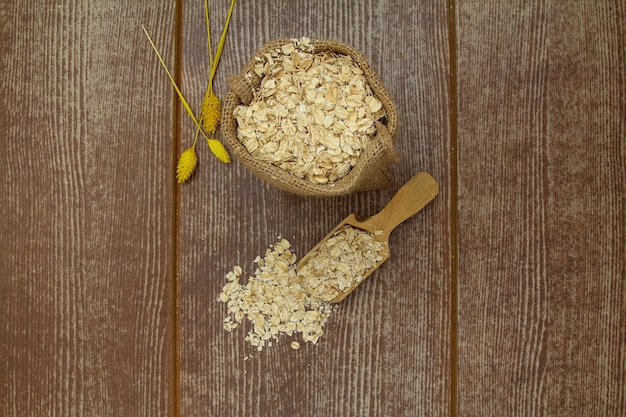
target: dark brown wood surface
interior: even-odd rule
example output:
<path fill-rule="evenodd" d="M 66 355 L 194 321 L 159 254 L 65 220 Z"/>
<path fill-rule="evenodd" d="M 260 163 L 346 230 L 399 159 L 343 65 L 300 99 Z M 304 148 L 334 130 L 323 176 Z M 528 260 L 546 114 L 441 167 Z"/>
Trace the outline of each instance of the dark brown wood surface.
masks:
<path fill-rule="evenodd" d="M 373 1 L 238 1 L 214 86 L 220 97 L 227 91 L 225 77 L 238 72 L 264 42 L 283 37 L 329 38 L 349 43 L 366 55 L 396 102 L 400 121 L 395 143 L 402 159 L 393 166 L 394 185 L 388 189 L 329 199 L 302 198 L 270 187 L 235 161 L 225 166 L 212 157 L 204 142 L 198 142 L 199 168 L 188 185 L 175 185 L 173 174 L 176 157 L 193 142 L 194 127 L 182 109 L 140 26 L 148 28 L 194 110 L 201 103 L 209 72 L 202 1 L 114 2 L 18 2 L 0 0 L 0 121 L 4 135 L 0 145 L 1 190 L 0 295 L 0 416 L 136 415 L 162 416 L 542 416 L 546 415 L 617 416 L 626 414 L 626 9 L 622 1 Z M 392 258 L 334 311 L 318 344 L 293 351 L 285 339 L 258 354 L 244 339 L 244 328 L 227 334 L 221 327 L 226 308 L 216 300 L 226 274 L 236 264 L 252 275 L 254 258 L 283 235 L 301 256 L 350 212 L 366 215 L 379 211 L 402 184 L 418 171 L 428 171 L 440 182 L 441 194 L 425 210 L 395 230 L 391 238 Z M 217 43 L 229 1 L 211 1 L 212 38 Z"/>
<path fill-rule="evenodd" d="M 500 2 L 458 2 L 458 30 L 459 278 L 459 384 L 459 415 L 509 415 L 539 416 L 548 415 L 626 415 L 626 332 L 625 207 L 626 171 L 625 36 L 626 10 L 623 2 L 556 2 L 536 1 L 508 5 Z"/>
<path fill-rule="evenodd" d="M 40 3 L 3 1 L 0 5 L 1 130 L 0 155 L 2 201 L 0 307 L 0 416 L 167 415 L 173 413 L 172 308 L 173 259 L 172 254 L 173 183 L 171 175 L 173 119 L 171 90 L 146 43 L 140 25 L 149 26 L 166 54 L 172 55 L 175 5 L 164 1 L 152 8 L 134 3 L 69 1 Z"/>

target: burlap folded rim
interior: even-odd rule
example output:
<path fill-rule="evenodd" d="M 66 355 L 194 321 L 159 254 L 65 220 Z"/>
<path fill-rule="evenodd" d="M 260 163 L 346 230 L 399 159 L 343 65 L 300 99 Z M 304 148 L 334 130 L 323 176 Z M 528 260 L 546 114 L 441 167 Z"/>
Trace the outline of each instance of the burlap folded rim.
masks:
<path fill-rule="evenodd" d="M 366 147 L 349 173 L 336 182 L 329 184 L 317 184 L 297 177 L 267 162 L 254 158 L 237 138 L 237 120 L 232 114 L 239 104 L 249 104 L 253 97 L 252 89 L 260 85 L 261 80 L 254 71 L 254 57 L 248 62 L 239 75 L 228 77 L 229 91 L 224 99 L 221 128 L 228 146 L 241 163 L 257 176 L 277 188 L 303 196 L 326 197 L 344 195 L 359 191 L 375 190 L 389 187 L 393 181 L 390 164 L 398 159 L 394 147 L 394 136 L 397 124 L 397 114 L 395 106 L 377 74 L 362 54 L 347 44 L 330 40 L 310 40 L 315 51 L 330 51 L 345 55 L 350 55 L 363 72 L 375 96 L 381 101 L 386 116 L 376 123 L 377 132 L 371 143 Z M 266 44 L 255 53 L 256 57 L 292 41 L 291 39 L 279 39 Z"/>

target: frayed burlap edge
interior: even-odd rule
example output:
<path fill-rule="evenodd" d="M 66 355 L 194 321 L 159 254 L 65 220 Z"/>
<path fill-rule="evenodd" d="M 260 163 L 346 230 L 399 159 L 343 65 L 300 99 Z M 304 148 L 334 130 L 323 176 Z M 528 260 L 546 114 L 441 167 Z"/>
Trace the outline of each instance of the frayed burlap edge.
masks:
<path fill-rule="evenodd" d="M 352 56 L 353 60 L 362 70 L 374 94 L 382 103 L 386 115 L 382 120 L 376 122 L 377 134 L 358 159 L 356 164 L 346 176 L 331 184 L 317 184 L 297 177 L 267 162 L 258 160 L 251 156 L 243 145 L 237 138 L 237 122 L 233 114 L 236 107 L 240 104 L 249 104 L 253 97 L 252 89 L 260 85 L 261 80 L 254 71 L 255 60 L 251 59 L 238 76 L 228 77 L 229 91 L 224 99 L 221 128 L 228 146 L 241 163 L 257 176 L 277 188 L 303 196 L 326 197 L 344 195 L 360 191 L 374 190 L 389 187 L 393 181 L 390 164 L 398 159 L 394 148 L 393 139 L 397 124 L 397 114 L 395 106 L 377 74 L 362 54 L 347 44 L 329 40 L 310 40 L 315 51 L 332 51 L 340 54 Z M 255 56 L 262 55 L 292 41 L 291 39 L 280 39 L 268 43 L 258 50 Z"/>

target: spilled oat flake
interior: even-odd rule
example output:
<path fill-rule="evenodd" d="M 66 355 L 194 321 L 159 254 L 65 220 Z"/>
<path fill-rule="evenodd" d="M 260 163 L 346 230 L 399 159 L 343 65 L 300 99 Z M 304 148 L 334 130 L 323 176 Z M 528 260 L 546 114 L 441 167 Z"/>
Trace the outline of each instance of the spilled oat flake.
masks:
<path fill-rule="evenodd" d="M 237 328 L 246 319 L 251 323 L 252 327 L 244 339 L 260 351 L 284 334 L 288 336 L 301 336 L 302 341 L 316 344 L 324 332 L 324 326 L 333 309 L 332 304 L 316 300 L 309 295 L 299 281 L 296 269 L 297 256 L 291 252 L 291 245 L 288 240 L 279 238 L 278 242 L 266 250 L 264 257 L 254 259 L 257 266 L 253 276 L 249 277 L 247 283 L 242 284 L 241 280 L 243 272 L 241 266 L 236 266 L 226 276 L 227 281 L 218 299 L 228 305 L 228 315 L 224 320 L 224 329 L 230 332 Z M 294 349 L 300 349 L 300 343 L 294 340 L 290 346 Z"/>
<path fill-rule="evenodd" d="M 224 320 L 224 329 L 230 332 L 238 327 L 245 318 L 253 324 L 245 339 L 260 351 L 282 335 L 295 336 L 300 334 L 303 341 L 315 344 L 324 333 L 324 326 L 334 307 L 330 302 L 337 296 L 363 281 L 368 270 L 382 260 L 388 245 L 375 239 L 375 234 L 346 225 L 337 231 L 309 257 L 308 261 L 299 272 L 296 271 L 297 257 L 291 250 L 291 243 L 283 238 L 267 249 L 264 257 L 255 259 L 257 266 L 254 276 L 249 277 L 245 286 L 240 282 L 243 272 L 239 265 L 226 275 L 227 282 L 219 296 L 220 301 L 227 304 L 229 314 Z M 294 339 L 290 345 L 293 350 L 301 349 L 300 343 Z"/>

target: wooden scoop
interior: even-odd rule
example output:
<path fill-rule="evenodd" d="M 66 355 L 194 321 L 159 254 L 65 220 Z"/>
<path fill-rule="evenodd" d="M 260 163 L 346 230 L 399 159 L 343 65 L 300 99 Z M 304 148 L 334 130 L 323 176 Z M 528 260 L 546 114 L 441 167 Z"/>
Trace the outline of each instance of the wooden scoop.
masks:
<path fill-rule="evenodd" d="M 391 200 L 380 212 L 373 216 L 365 218 L 360 218 L 354 214 L 348 216 L 327 235 L 300 260 L 297 266 L 298 271 L 306 264 L 312 254 L 341 228 L 347 225 L 373 233 L 376 240 L 384 242 L 386 247 L 383 259 L 365 273 L 363 279 L 370 275 L 384 262 L 389 258 L 390 254 L 388 243 L 391 232 L 400 224 L 418 212 L 438 194 L 439 190 L 437 182 L 428 173 L 422 172 L 417 174 L 401 187 Z M 341 301 L 361 283 L 357 282 L 336 296 L 331 302 L 336 303 Z"/>

